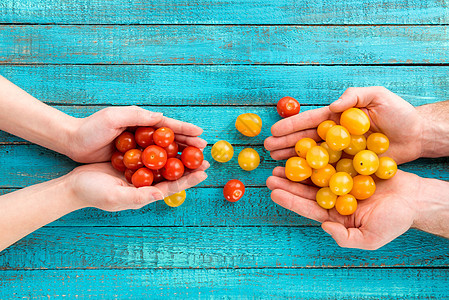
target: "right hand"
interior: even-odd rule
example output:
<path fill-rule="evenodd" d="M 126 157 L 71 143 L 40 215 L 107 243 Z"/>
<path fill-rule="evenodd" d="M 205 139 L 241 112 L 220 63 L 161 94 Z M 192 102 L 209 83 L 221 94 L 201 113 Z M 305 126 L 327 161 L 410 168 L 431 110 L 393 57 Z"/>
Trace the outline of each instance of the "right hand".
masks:
<path fill-rule="evenodd" d="M 294 147 L 296 142 L 303 137 L 310 137 L 316 140 L 320 140 L 315 128 L 322 122 L 328 119 L 338 122 L 340 113 L 349 108 L 356 107 L 363 109 L 369 116 L 371 123 L 371 131 L 384 133 L 390 139 L 390 146 L 385 155 L 391 157 L 399 164 L 414 160 L 422 156 L 423 142 L 423 137 L 426 126 L 426 121 L 410 103 L 383 87 L 362 87 L 358 88 L 348 88 L 339 99 L 329 106 L 304 112 L 292 117 L 284 119 L 273 125 L 271 129 L 273 136 L 265 139 L 265 146 L 275 160 L 286 159 L 295 155 Z"/>

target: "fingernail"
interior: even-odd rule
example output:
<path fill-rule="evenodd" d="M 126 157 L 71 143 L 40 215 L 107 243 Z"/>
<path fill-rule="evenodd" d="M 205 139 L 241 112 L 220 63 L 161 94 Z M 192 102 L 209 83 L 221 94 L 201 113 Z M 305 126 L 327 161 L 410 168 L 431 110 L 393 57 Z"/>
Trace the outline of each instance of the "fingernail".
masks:
<path fill-rule="evenodd" d="M 342 102 L 342 99 L 340 98 L 338 99 L 332 104 L 337 105 Z"/>

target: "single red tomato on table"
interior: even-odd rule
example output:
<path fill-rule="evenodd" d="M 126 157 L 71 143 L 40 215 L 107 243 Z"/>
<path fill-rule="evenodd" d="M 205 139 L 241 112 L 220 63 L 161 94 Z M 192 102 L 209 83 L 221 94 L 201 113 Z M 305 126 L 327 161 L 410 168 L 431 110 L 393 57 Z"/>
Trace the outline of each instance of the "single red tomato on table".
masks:
<path fill-rule="evenodd" d="M 169 158 L 166 163 L 161 172 L 164 178 L 172 181 L 181 178 L 184 173 L 184 166 L 180 159 L 174 158 Z"/>
<path fill-rule="evenodd" d="M 122 152 L 116 151 L 112 154 L 111 159 L 111 163 L 114 168 L 118 171 L 120 172 L 124 172 L 126 169 L 126 167 L 123 162 L 124 157 Z"/>
<path fill-rule="evenodd" d="M 299 102 L 295 99 L 291 97 L 283 97 L 278 101 L 277 106 L 277 111 L 279 115 L 283 118 L 285 118 L 298 114 L 300 111 L 300 106 Z"/>
<path fill-rule="evenodd" d="M 143 167 L 135 171 L 135 172 L 132 176 L 132 182 L 134 186 L 138 188 L 141 187 L 145 186 L 149 186 L 152 184 L 153 180 L 153 174 L 151 170 L 147 168 Z"/>
<path fill-rule="evenodd" d="M 125 131 L 119 135 L 116 139 L 115 142 L 115 146 L 117 150 L 123 153 L 124 153 L 129 150 L 132 149 L 136 148 L 136 143 L 135 139 L 134 134 L 133 134 L 129 132 Z"/>
<path fill-rule="evenodd" d="M 190 169 L 196 169 L 200 167 L 204 159 L 203 153 L 199 148 L 191 146 L 185 148 L 182 153 L 181 156 L 181 160 L 185 167 L 189 168 Z"/>
<path fill-rule="evenodd" d="M 164 148 L 169 146 L 174 141 L 175 135 L 172 129 L 171 129 L 167 127 L 160 127 L 154 132 L 153 137 L 154 143 L 159 146 Z"/>
<path fill-rule="evenodd" d="M 148 147 L 150 145 L 154 144 L 153 135 L 155 131 L 156 130 L 152 127 L 147 127 L 143 126 L 145 127 L 138 127 L 135 132 L 135 137 L 136 143 L 140 146 L 144 148 Z"/>
<path fill-rule="evenodd" d="M 162 148 L 158 146 L 154 145 L 150 145 L 143 151 L 142 156 L 142 161 L 145 166 L 150 169 L 153 170 L 161 169 L 166 164 L 167 160 L 167 155 L 166 151 Z"/>
<path fill-rule="evenodd" d="M 243 196 L 245 192 L 245 188 L 244 184 L 240 181 L 235 179 L 231 179 L 233 180 L 228 181 L 224 187 L 223 193 L 226 200 L 230 202 L 235 202 L 241 199 Z"/>

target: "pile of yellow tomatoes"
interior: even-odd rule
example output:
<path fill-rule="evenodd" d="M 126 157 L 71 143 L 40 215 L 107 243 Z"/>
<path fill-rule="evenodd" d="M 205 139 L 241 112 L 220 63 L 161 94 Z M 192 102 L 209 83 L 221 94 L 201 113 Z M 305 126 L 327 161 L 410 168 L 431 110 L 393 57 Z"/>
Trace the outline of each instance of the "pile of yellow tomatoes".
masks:
<path fill-rule="evenodd" d="M 397 163 L 391 158 L 386 156 L 378 157 L 389 149 L 389 139 L 382 133 L 377 132 L 368 134 L 370 127 L 370 121 L 365 112 L 357 108 L 349 108 L 340 115 L 340 125 L 331 120 L 323 121 L 317 128 L 317 132 L 320 138 L 324 140 L 318 145 L 316 141 L 310 138 L 303 138 L 296 143 L 295 150 L 298 156 L 289 158 L 286 163 L 285 174 L 289 180 L 299 182 L 310 178 L 313 183 L 320 188 L 316 195 L 316 201 L 322 208 L 329 209 L 335 208 L 342 215 L 351 215 L 357 210 L 357 200 L 365 200 L 374 194 L 376 187 L 373 175 L 382 180 L 393 178 L 397 171 Z"/>

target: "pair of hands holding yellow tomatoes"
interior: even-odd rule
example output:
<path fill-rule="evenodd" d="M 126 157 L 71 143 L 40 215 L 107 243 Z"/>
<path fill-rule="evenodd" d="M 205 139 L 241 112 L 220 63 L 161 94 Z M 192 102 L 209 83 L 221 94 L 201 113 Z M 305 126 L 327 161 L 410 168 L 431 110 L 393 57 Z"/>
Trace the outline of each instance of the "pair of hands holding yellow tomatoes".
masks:
<path fill-rule="evenodd" d="M 366 200 L 359 202 L 359 207 L 353 215 L 345 216 L 339 215 L 335 209 L 327 210 L 320 207 L 314 199 L 319 188 L 302 183 L 294 183 L 285 178 L 284 168 L 278 167 L 273 170 L 273 175 L 267 179 L 267 187 L 272 190 L 271 199 L 278 204 L 303 216 L 322 223 L 323 230 L 330 234 L 340 246 L 344 247 L 368 249 L 376 249 L 391 241 L 405 232 L 414 225 L 416 211 L 413 200 L 419 192 L 423 179 L 415 175 L 398 170 L 396 176 L 387 181 L 380 180 L 376 182 L 377 188 L 375 194 Z M 296 155 L 294 147 L 296 142 L 302 138 L 308 137 L 318 141 L 322 138 L 318 136 L 316 128 L 319 124 L 326 120 L 338 121 L 340 113 L 351 107 L 361 108 L 368 114 L 371 124 L 371 130 L 375 132 L 382 132 L 390 138 L 390 147 L 386 154 L 399 163 L 409 162 L 423 156 L 424 149 L 425 133 L 428 123 L 425 117 L 409 103 L 393 93 L 382 87 L 368 87 L 364 88 L 348 88 L 340 98 L 329 106 L 304 112 L 282 120 L 273 125 L 271 129 L 272 136 L 265 140 L 265 146 L 275 160 L 287 159 Z"/>

